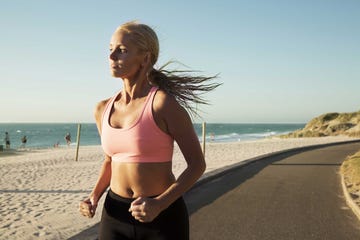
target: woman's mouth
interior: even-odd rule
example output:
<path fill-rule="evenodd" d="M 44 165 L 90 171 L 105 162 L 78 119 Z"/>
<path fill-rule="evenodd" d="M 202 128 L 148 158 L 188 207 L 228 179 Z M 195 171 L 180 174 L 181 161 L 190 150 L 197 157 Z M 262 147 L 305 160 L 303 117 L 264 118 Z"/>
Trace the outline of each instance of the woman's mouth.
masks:
<path fill-rule="evenodd" d="M 111 68 L 114 69 L 118 69 L 119 67 L 119 65 L 117 65 L 111 64 Z"/>

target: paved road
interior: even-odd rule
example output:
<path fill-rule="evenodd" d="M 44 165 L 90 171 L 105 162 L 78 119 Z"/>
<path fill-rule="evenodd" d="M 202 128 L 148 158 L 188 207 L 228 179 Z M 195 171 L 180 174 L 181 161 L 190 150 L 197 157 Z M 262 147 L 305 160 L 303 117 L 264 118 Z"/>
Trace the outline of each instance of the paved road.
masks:
<path fill-rule="evenodd" d="M 270 157 L 230 172 L 221 177 L 206 183 L 192 190 L 185 196 L 191 215 L 190 219 L 191 227 L 191 240 L 221 240 L 225 239 L 258 240 L 353 240 L 360 239 L 360 223 L 353 213 L 347 206 L 343 197 L 340 181 L 339 168 L 342 162 L 347 156 L 360 150 L 360 143 L 350 143 L 282 154 L 278 156 Z"/>

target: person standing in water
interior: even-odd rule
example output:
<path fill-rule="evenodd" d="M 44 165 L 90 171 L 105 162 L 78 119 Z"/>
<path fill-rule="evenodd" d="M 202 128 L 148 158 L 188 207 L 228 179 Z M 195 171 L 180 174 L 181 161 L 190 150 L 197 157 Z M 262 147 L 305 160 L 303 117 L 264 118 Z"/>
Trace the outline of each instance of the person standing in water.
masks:
<path fill-rule="evenodd" d="M 27 141 L 27 137 L 24 135 L 21 139 L 21 144 L 22 142 L 21 147 L 24 148 L 25 148 Z"/>
<path fill-rule="evenodd" d="M 64 138 L 66 142 L 66 143 L 69 147 L 71 143 L 71 137 L 70 133 L 67 133 Z"/>
<path fill-rule="evenodd" d="M 6 149 L 10 149 L 10 137 L 8 132 L 5 132 L 5 136 L 4 140 L 6 148 Z"/>
<path fill-rule="evenodd" d="M 111 38 L 109 58 L 111 73 L 113 77 L 122 79 L 123 89 L 109 99 L 100 102 L 97 106 L 95 112 L 96 123 L 101 137 L 102 147 L 105 153 L 105 158 L 96 183 L 89 197 L 81 202 L 79 208 L 81 214 L 88 217 L 94 216 L 100 198 L 108 188 L 101 219 L 99 231 L 99 239 L 153 239 L 183 240 L 189 239 L 189 219 L 187 209 L 182 195 L 193 186 L 203 173 L 206 167 L 200 144 L 188 112 L 196 114 L 196 110 L 192 108 L 191 103 L 207 103 L 198 95 L 214 89 L 221 84 L 206 82 L 216 77 L 208 77 L 184 75 L 183 71 L 168 71 L 163 68 L 155 69 L 153 65 L 157 62 L 159 51 L 159 43 L 155 32 L 149 26 L 136 22 L 128 22 L 117 28 Z M 172 171 L 172 159 L 174 140 L 178 145 L 187 164 L 186 168 L 176 179 Z"/>

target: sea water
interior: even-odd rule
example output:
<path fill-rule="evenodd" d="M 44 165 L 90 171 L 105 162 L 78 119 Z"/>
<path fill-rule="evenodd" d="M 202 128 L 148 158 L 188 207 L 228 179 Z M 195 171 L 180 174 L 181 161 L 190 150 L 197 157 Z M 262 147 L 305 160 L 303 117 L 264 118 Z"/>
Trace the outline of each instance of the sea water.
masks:
<path fill-rule="evenodd" d="M 0 123 L 0 145 L 4 145 L 5 132 L 9 133 L 11 145 L 9 146 L 13 149 L 17 149 L 22 147 L 21 138 L 26 135 L 27 139 L 26 148 L 50 148 L 56 146 L 66 146 L 66 142 L 64 138 L 67 133 L 70 133 L 72 142 L 71 145 L 76 145 L 78 125 L 77 123 Z M 213 142 L 231 142 L 255 140 L 262 139 L 268 137 L 287 133 L 299 129 L 303 128 L 306 124 L 296 123 L 297 124 L 289 123 L 284 124 L 282 123 L 257 124 L 243 123 L 236 124 L 222 123 L 206 123 L 206 141 Z M 81 123 L 80 141 L 80 145 L 84 146 L 89 145 L 100 145 L 100 138 L 95 123 Z M 194 127 L 200 141 L 202 138 L 202 124 L 195 123 Z"/>
<path fill-rule="evenodd" d="M 288 133 L 303 128 L 306 124 L 292 123 L 253 123 L 236 123 L 230 124 L 213 123 L 209 124 L 206 124 L 206 141 L 221 142 L 230 142 L 245 141 L 262 139 L 267 137 L 279 135 Z M 202 135 L 202 124 L 194 124 L 195 129 L 199 137 Z"/>
<path fill-rule="evenodd" d="M 21 138 L 25 135 L 27 139 L 26 148 L 47 148 L 56 146 L 57 147 L 66 146 L 65 134 L 70 133 L 71 139 L 71 145 L 76 145 L 77 132 L 78 128 L 78 124 L 74 123 L 0 123 L 0 144 L 4 145 L 5 132 L 8 132 L 10 137 L 11 148 L 15 149 L 23 147 L 21 142 Z M 90 123 L 81 124 L 80 141 L 80 145 L 96 145 L 100 144 L 100 140 L 98 132 L 95 124 Z"/>

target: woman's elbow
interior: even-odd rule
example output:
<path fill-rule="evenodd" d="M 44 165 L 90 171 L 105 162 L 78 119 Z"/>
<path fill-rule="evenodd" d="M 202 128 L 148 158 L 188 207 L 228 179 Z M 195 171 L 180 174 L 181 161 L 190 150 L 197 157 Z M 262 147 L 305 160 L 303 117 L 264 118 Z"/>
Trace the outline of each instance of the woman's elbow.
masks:
<path fill-rule="evenodd" d="M 198 171 L 200 176 L 205 172 L 206 168 L 206 164 L 205 160 L 203 160 L 199 162 Z"/>

